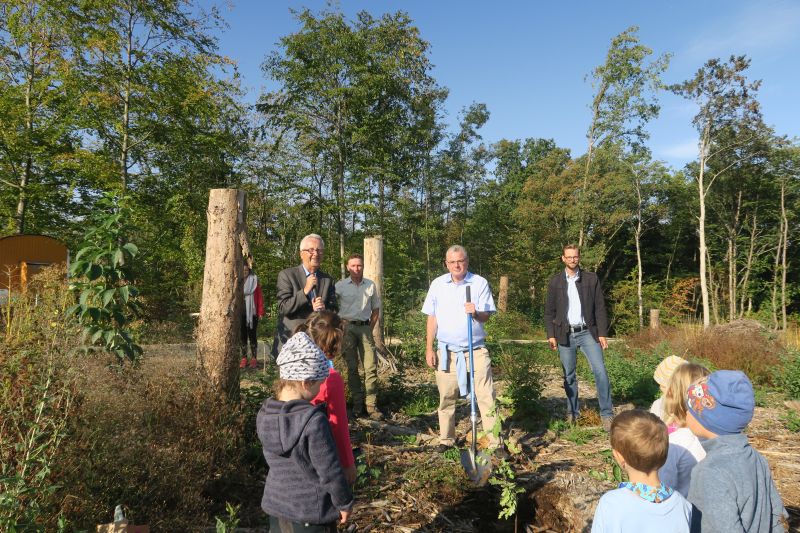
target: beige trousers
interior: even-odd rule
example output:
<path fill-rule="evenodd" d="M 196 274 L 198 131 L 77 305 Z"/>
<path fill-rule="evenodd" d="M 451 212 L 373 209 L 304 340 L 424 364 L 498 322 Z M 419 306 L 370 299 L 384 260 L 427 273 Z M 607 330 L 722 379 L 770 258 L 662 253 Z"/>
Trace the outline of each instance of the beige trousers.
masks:
<path fill-rule="evenodd" d="M 450 351 L 448 355 L 448 369 L 444 371 L 438 369 L 437 362 L 436 381 L 439 392 L 439 402 L 438 413 L 440 429 L 439 443 L 451 446 L 455 444 L 455 408 L 459 393 L 455 360 L 456 355 Z M 495 405 L 495 393 L 494 389 L 490 355 L 486 348 L 474 349 L 476 403 L 480 411 L 482 427 L 485 432 L 490 433 L 495 423 L 494 409 Z M 490 445 L 495 447 L 499 443 L 497 439 L 490 435 Z M 468 373 L 469 371 L 469 357 L 465 353 Z"/>

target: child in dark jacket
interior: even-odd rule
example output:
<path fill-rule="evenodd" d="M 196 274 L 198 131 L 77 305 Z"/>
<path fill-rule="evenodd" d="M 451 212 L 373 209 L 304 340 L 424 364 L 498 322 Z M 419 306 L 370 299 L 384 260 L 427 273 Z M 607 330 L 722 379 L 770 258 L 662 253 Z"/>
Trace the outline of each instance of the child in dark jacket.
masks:
<path fill-rule="evenodd" d="M 276 384 L 276 398 L 267 398 L 257 415 L 257 430 L 269 468 L 262 500 L 262 509 L 269 514 L 271 531 L 286 533 L 297 531 L 309 533 L 336 532 L 336 520 L 346 522 L 353 504 L 353 497 L 340 465 L 324 406 L 313 406 L 310 402 L 317 394 L 322 383 L 330 373 L 327 358 L 306 333 L 294 334 L 283 347 L 276 361 L 279 367 L 280 379 Z"/>
<path fill-rule="evenodd" d="M 755 402 L 752 384 L 742 371 L 721 370 L 702 378 L 690 386 L 687 392 L 687 426 L 700 440 L 707 456 L 693 468 L 688 500 L 696 507 L 692 523 L 698 518 L 702 533 L 756 532 L 761 533 L 780 533 L 784 531 L 783 519 L 787 516 L 780 496 L 777 491 L 767 462 L 762 455 L 749 445 L 748 438 L 743 432 L 753 416 Z"/>

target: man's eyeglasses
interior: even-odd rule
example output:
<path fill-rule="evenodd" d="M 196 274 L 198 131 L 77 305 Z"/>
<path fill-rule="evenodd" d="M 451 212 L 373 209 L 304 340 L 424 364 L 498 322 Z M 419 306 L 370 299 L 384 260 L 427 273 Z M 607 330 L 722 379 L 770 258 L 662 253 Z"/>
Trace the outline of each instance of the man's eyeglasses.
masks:
<path fill-rule="evenodd" d="M 309 249 L 302 249 L 299 251 L 304 252 L 305 252 L 311 255 L 315 254 L 320 255 L 324 252 L 324 249 L 316 248 L 311 248 Z"/>
<path fill-rule="evenodd" d="M 467 259 L 464 259 L 460 260 L 446 261 L 446 264 L 449 265 L 461 265 L 466 264 L 468 260 Z"/>

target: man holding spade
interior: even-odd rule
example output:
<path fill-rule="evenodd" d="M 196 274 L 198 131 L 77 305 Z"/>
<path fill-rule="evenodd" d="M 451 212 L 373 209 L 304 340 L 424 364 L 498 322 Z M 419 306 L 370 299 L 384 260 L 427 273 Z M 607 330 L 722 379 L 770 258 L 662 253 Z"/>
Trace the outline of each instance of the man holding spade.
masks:
<path fill-rule="evenodd" d="M 438 409 L 440 431 L 439 450 L 443 451 L 455 445 L 455 408 L 458 395 L 467 396 L 471 386 L 468 382 L 470 347 L 474 357 L 474 388 L 484 431 L 489 432 L 490 447 L 496 447 L 500 444 L 499 439 L 490 433 L 495 423 L 495 396 L 490 357 L 484 343 L 485 337 L 484 324 L 496 310 L 489 284 L 483 277 L 469 272 L 467 251 L 461 245 L 454 245 L 447 249 L 445 263 L 448 272 L 432 281 L 421 312 L 427 314 L 426 341 L 426 361 L 429 367 L 436 369 L 435 375 L 440 399 Z"/>

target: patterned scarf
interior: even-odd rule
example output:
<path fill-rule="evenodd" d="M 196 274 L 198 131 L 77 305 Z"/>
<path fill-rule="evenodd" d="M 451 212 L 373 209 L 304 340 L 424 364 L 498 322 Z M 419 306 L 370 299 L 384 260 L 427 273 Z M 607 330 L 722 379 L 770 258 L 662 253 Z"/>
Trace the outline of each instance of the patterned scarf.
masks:
<path fill-rule="evenodd" d="M 643 483 L 623 482 L 619 484 L 619 488 L 627 488 L 642 498 L 653 503 L 660 503 L 666 500 L 673 494 L 674 490 L 662 483 L 657 487 L 653 487 Z"/>

